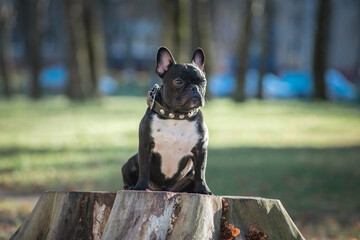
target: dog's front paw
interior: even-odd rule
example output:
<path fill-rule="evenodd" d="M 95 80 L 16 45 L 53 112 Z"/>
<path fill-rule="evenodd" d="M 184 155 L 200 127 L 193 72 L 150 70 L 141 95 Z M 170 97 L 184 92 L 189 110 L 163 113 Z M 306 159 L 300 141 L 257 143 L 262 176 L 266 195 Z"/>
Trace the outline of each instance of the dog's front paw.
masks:
<path fill-rule="evenodd" d="M 213 195 L 213 193 L 208 189 L 206 190 L 205 190 L 197 192 L 196 193 L 208 195 Z"/>
<path fill-rule="evenodd" d="M 194 192 L 196 193 L 209 195 L 213 195 L 212 193 L 206 184 L 207 183 L 201 182 L 197 182 L 199 183 L 195 183 L 195 185 Z"/>
<path fill-rule="evenodd" d="M 125 184 L 123 187 L 124 190 L 131 190 L 135 187 L 133 186 L 132 186 Z"/>
<path fill-rule="evenodd" d="M 148 189 L 148 181 L 138 181 L 138 182 L 134 188 L 131 189 L 134 190 L 144 191 Z"/>

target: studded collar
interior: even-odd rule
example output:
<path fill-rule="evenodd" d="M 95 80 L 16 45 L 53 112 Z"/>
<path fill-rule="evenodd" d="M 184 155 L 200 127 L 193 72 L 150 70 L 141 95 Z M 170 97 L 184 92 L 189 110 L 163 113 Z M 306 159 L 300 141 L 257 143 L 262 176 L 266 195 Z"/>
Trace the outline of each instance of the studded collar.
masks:
<path fill-rule="evenodd" d="M 161 116 L 168 119 L 173 119 L 180 120 L 189 119 L 193 117 L 198 113 L 199 109 L 200 108 L 197 108 L 193 110 L 186 113 L 178 113 L 172 112 L 167 108 L 160 104 L 156 99 L 157 94 L 161 87 L 157 84 L 155 84 L 153 88 L 149 91 L 148 90 L 147 99 L 147 104 L 150 109 L 150 110 L 154 111 Z"/>

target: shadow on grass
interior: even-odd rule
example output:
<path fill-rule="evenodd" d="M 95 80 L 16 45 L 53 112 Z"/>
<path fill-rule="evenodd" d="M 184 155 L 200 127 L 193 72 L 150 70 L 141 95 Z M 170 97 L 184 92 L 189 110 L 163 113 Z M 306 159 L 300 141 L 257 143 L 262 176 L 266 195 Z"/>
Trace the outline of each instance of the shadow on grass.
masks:
<path fill-rule="evenodd" d="M 360 181 L 360 145 L 351 147 L 311 148 L 254 148 L 250 147 L 238 148 L 210 149 L 206 176 L 208 184 L 215 194 L 224 195 L 246 195 L 280 199 L 285 207 L 294 218 L 315 221 L 322 221 L 328 217 L 335 218 L 344 223 L 360 222 L 360 189 L 358 185 Z"/>
<path fill-rule="evenodd" d="M 298 219 L 321 221 L 328 216 L 335 217 L 343 222 L 354 221 L 360 221 L 360 189 L 358 185 L 360 181 L 360 145 L 350 147 L 310 148 L 270 148 L 252 147 L 230 148 L 210 148 L 206 175 L 208 184 L 215 195 L 239 195 L 256 196 L 280 199 L 290 215 Z M 122 188 L 121 166 L 131 155 L 135 153 L 134 149 L 120 147 L 100 148 L 29 148 L 14 147 L 12 148 L 0 149 L 0 158 L 10 163 L 0 168 L 0 176 L 6 176 L 8 189 L 18 189 L 18 192 L 23 190 L 60 189 L 70 190 L 75 189 L 82 191 L 97 190 L 115 191 Z M 31 168 L 23 168 L 27 161 L 31 161 Z M 32 156 L 23 158 L 19 156 Z M 16 178 L 19 173 L 21 177 Z"/>
<path fill-rule="evenodd" d="M 85 148 L 87 147 L 81 148 L 77 148 L 79 147 L 73 148 L 40 148 L 22 147 L 0 148 L 0 158 L 10 157 L 15 156 L 22 154 L 51 154 L 55 153 L 72 152 L 84 153 L 95 152 L 100 152 L 118 151 L 123 148 L 122 147 L 116 148 Z"/>

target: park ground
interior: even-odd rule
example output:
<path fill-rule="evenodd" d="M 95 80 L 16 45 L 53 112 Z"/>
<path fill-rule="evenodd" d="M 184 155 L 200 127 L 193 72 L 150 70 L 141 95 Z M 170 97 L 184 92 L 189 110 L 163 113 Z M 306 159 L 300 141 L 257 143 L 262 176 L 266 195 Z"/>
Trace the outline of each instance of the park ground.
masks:
<path fill-rule="evenodd" d="M 306 239 L 360 239 L 360 106 L 356 104 L 298 101 L 260 101 L 252 100 L 242 104 L 237 104 L 228 99 L 210 100 L 203 110 L 210 134 L 209 152 L 206 176 L 209 187 L 217 195 L 241 195 L 280 199 L 282 203 Z M 16 230 L 31 211 L 41 193 L 46 190 L 107 191 L 116 191 L 122 188 L 121 165 L 133 154 L 137 151 L 137 137 L 138 125 L 146 107 L 145 99 L 141 97 L 122 97 L 107 97 L 83 103 L 73 103 L 62 97 L 51 97 L 35 102 L 30 102 L 20 96 L 10 101 L 0 100 L 0 239 L 8 239 Z"/>

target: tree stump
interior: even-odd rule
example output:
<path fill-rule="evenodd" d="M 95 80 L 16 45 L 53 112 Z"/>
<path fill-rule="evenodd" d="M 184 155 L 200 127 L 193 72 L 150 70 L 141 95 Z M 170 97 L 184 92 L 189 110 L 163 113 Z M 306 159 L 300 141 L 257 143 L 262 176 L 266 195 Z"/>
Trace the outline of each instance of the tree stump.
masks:
<path fill-rule="evenodd" d="M 116 193 L 82 192 L 46 192 L 42 195 L 34 209 L 11 239 L 129 239 L 172 239 L 176 240 L 189 239 L 219 239 L 220 234 L 227 230 L 223 227 L 232 225 L 240 230 L 240 234 L 231 239 L 245 240 L 251 226 L 255 226 L 258 230 L 267 235 L 269 239 L 283 240 L 290 239 L 304 239 L 282 205 L 279 200 L 247 197 L 231 197 L 211 196 L 195 194 L 166 192 L 123 191 Z M 225 220 L 228 225 L 223 225 Z"/>
<path fill-rule="evenodd" d="M 116 195 L 115 193 L 87 192 L 44 192 L 31 213 L 20 227 L 10 239 L 38 240 L 45 239 L 68 239 L 101 239 L 102 234 L 111 211 Z"/>

